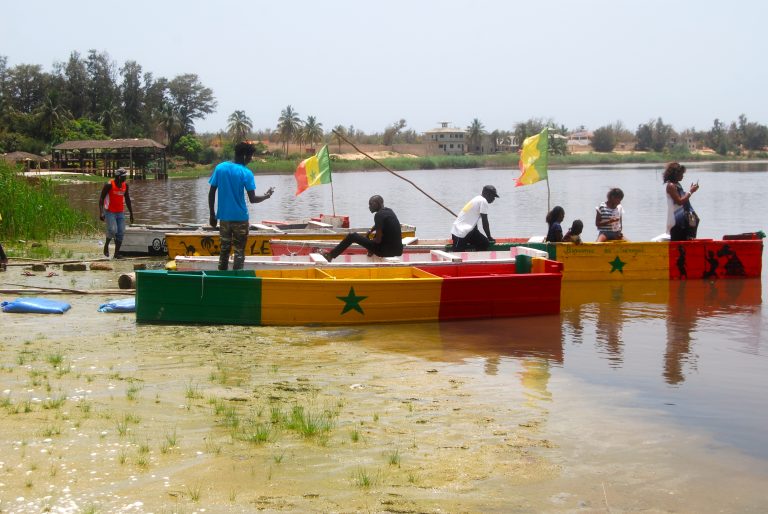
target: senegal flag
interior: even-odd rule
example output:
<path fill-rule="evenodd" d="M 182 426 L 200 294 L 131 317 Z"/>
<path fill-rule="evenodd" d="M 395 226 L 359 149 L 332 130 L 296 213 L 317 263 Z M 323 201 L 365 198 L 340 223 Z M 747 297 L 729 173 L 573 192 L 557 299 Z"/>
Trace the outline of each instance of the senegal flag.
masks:
<path fill-rule="evenodd" d="M 331 182 L 331 170 L 329 153 L 326 145 L 320 149 L 316 155 L 302 161 L 298 166 L 295 172 L 295 176 L 297 184 L 297 189 L 295 195 L 297 196 L 310 187 Z"/>
<path fill-rule="evenodd" d="M 539 134 L 526 138 L 523 143 L 522 150 L 520 155 L 519 166 L 521 174 L 516 180 L 516 187 L 525 185 L 529 185 L 547 178 L 548 154 L 548 129 L 544 128 Z"/>

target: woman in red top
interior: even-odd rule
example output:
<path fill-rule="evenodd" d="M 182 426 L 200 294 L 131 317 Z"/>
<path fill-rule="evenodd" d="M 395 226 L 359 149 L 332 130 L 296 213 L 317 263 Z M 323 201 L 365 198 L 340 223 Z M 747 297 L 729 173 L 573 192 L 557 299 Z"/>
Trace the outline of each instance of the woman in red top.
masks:
<path fill-rule="evenodd" d="M 119 259 L 123 258 L 120 252 L 125 230 L 125 222 L 124 209 L 127 205 L 130 216 L 130 222 L 133 223 L 133 213 L 128 189 L 128 185 L 125 181 L 127 173 L 122 167 L 115 171 L 114 178 L 104 185 L 99 200 L 100 220 L 106 221 L 106 238 L 103 250 L 105 256 L 109 257 L 109 243 L 113 237 L 115 241 L 114 259 Z"/>

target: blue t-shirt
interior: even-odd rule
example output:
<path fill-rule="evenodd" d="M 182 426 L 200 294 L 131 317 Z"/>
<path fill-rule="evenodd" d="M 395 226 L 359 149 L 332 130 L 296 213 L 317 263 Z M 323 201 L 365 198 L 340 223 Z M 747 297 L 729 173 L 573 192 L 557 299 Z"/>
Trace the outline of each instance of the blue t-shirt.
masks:
<path fill-rule="evenodd" d="M 243 165 L 227 161 L 217 165 L 209 181 L 210 186 L 216 186 L 218 194 L 216 216 L 221 221 L 248 221 L 249 217 L 245 199 L 245 191 L 254 191 L 256 186 L 253 173 Z"/>

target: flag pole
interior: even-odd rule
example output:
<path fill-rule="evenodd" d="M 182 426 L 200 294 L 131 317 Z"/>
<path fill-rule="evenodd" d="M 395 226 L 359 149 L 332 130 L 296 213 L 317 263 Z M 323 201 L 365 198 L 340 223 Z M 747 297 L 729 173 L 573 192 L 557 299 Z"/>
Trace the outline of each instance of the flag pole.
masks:
<path fill-rule="evenodd" d="M 547 196 L 548 200 L 547 205 L 547 212 L 551 211 L 550 210 L 550 186 L 548 176 L 548 172 L 547 174 L 546 180 L 547 188 L 547 192 L 548 192 Z"/>
<path fill-rule="evenodd" d="M 398 174 L 379 161 L 360 149 L 346 137 L 335 130 L 331 130 L 335 135 L 349 144 L 357 151 L 373 161 L 392 174 L 410 184 L 419 191 L 448 212 L 455 217 L 457 216 L 455 213 L 423 190 L 410 180 Z"/>
<path fill-rule="evenodd" d="M 332 174 L 331 176 L 331 183 L 330 181 L 331 188 L 332 206 L 333 214 L 334 218 L 336 216 L 335 203 L 333 186 Z"/>

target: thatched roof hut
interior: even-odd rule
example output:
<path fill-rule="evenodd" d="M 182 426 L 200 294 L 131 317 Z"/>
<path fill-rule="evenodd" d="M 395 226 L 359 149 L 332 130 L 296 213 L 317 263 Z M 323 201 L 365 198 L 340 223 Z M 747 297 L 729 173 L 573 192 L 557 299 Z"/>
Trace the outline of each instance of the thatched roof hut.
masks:
<path fill-rule="evenodd" d="M 116 169 L 122 167 L 127 169 L 131 177 L 144 178 L 148 171 L 154 173 L 156 177 L 167 177 L 166 146 L 151 139 L 113 139 L 111 140 L 81 140 L 64 142 L 53 147 L 53 167 L 58 170 L 71 171 L 75 170 L 107 176 L 111 176 Z"/>

